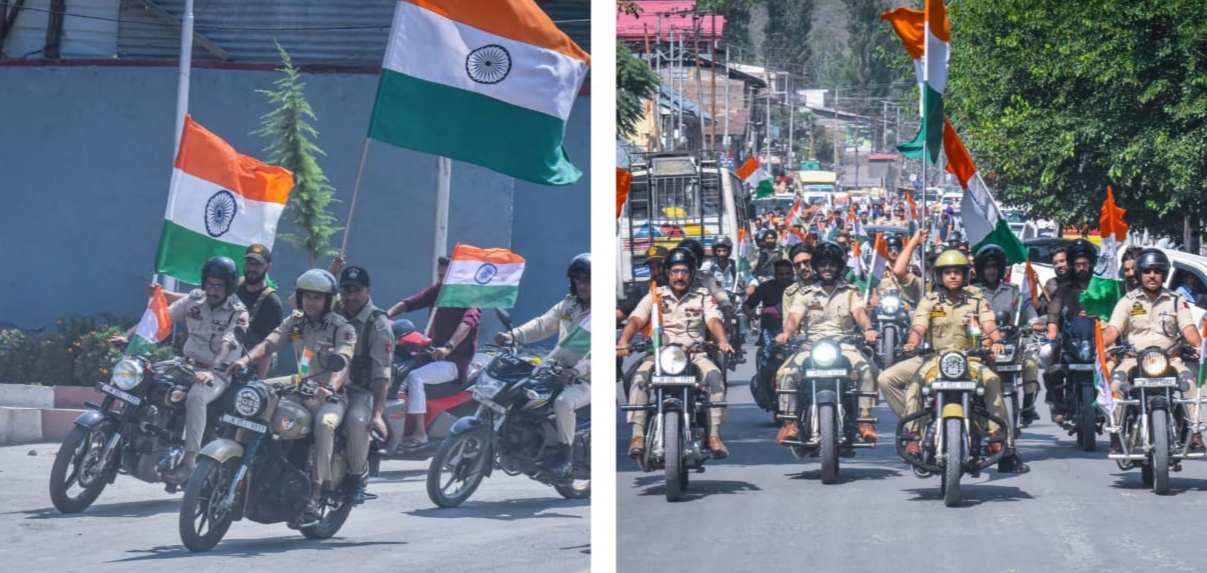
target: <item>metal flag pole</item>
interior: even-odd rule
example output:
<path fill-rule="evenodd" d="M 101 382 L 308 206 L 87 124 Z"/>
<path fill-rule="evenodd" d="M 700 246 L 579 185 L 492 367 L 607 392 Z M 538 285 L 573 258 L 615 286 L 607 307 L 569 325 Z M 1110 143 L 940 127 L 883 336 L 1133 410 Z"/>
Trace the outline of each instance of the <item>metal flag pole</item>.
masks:
<path fill-rule="evenodd" d="M 172 158 L 174 162 L 179 153 L 189 101 L 191 69 L 191 58 L 193 46 L 194 26 L 194 0 L 186 0 L 182 22 L 180 60 L 178 75 L 178 90 L 175 123 L 175 130 L 173 134 L 173 153 Z M 174 292 L 179 291 L 179 281 L 175 278 L 162 276 L 156 272 L 153 276 L 153 282 L 158 282 L 162 279 L 166 288 Z"/>
<path fill-rule="evenodd" d="M 359 189 L 367 156 L 367 151 L 369 147 L 370 139 L 366 136 L 354 185 L 353 195 L 349 210 L 348 218 L 345 226 L 343 239 L 339 253 L 339 258 L 344 258 L 348 239 L 350 233 L 352 221 L 357 201 Z"/>
<path fill-rule="evenodd" d="M 438 276 L 438 265 L 436 261 L 439 257 L 448 255 L 448 220 L 451 184 L 451 158 L 439 156 L 436 163 L 436 188 L 434 206 L 434 224 L 432 268 L 432 283 L 436 282 L 442 278 Z M 428 323 L 425 331 L 430 335 L 436 311 L 434 304 L 429 313 Z"/>

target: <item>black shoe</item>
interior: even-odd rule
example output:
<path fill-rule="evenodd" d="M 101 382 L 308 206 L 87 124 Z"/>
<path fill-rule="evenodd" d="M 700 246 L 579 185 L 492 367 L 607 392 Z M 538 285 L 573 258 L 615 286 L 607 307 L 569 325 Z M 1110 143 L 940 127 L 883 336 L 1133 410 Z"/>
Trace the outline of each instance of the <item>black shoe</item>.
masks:
<path fill-rule="evenodd" d="M 349 501 L 353 506 L 363 504 L 366 500 L 366 487 L 367 477 L 363 474 L 349 474 L 345 479 L 345 485 Z"/>
<path fill-rule="evenodd" d="M 572 450 L 572 446 L 561 444 L 556 445 L 556 454 L 553 461 L 548 468 L 551 477 L 561 480 L 568 479 L 573 471 Z"/>
<path fill-rule="evenodd" d="M 1029 466 L 1022 462 L 1017 453 L 1013 453 L 1001 458 L 997 469 L 999 473 L 1007 473 L 1022 474 L 1030 471 Z"/>

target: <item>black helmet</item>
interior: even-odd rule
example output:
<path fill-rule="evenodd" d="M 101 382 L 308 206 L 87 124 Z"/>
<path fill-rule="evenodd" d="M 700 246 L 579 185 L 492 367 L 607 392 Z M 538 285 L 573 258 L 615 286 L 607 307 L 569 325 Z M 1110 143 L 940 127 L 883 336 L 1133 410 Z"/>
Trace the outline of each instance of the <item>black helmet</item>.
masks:
<path fill-rule="evenodd" d="M 836 278 L 842 278 L 845 274 L 848 256 L 846 250 L 840 245 L 832 241 L 824 241 L 814 247 L 811 264 L 814 275 L 819 278 L 821 277 L 820 268 L 821 262 L 828 260 L 834 262 L 837 267 L 836 274 Z"/>
<path fill-rule="evenodd" d="M 676 248 L 682 249 L 686 249 L 692 253 L 695 263 L 695 268 L 699 270 L 699 265 L 705 260 L 705 251 L 703 245 L 699 240 L 692 238 L 687 238 L 680 241 Z M 669 258 L 666 266 L 669 267 Z"/>
<path fill-rule="evenodd" d="M 1135 260 L 1133 268 L 1138 275 L 1144 270 L 1157 268 L 1164 277 L 1168 277 L 1171 264 L 1166 254 L 1161 250 L 1154 248 L 1145 248 Z"/>
<path fill-rule="evenodd" d="M 776 237 L 776 232 L 770 229 L 763 229 L 759 231 L 757 239 L 760 244 L 765 243 L 768 237 L 772 238 L 774 240 Z"/>
<path fill-rule="evenodd" d="M 712 247 L 714 254 L 717 248 L 722 247 L 728 248 L 732 253 L 733 247 L 733 242 L 728 236 L 724 235 L 719 235 L 713 240 Z"/>
<path fill-rule="evenodd" d="M 990 262 L 995 262 L 999 268 L 1004 272 L 1006 267 L 1007 259 L 1005 251 L 999 246 L 990 244 L 983 247 L 976 252 L 974 259 L 974 267 L 978 277 L 982 277 L 982 269 Z"/>
<path fill-rule="evenodd" d="M 229 297 L 234 294 L 238 278 L 238 268 L 233 260 L 224 256 L 216 256 L 209 259 L 204 265 L 201 272 L 203 286 L 208 278 L 217 278 L 224 281 L 225 289 L 225 295 Z"/>
<path fill-rule="evenodd" d="M 1093 263 L 1097 261 L 1097 248 L 1089 241 L 1085 239 L 1077 239 L 1068 247 L 1068 261 L 1071 267 L 1072 262 L 1079 258 L 1085 258 L 1089 260 Z"/>
<path fill-rule="evenodd" d="M 812 244 L 802 242 L 796 244 L 790 249 L 788 260 L 794 260 L 796 256 L 802 253 L 806 253 L 812 255 L 814 248 Z"/>
<path fill-rule="evenodd" d="M 586 274 L 589 278 L 591 271 L 591 258 L 590 253 L 583 253 L 574 257 L 569 264 L 567 268 L 566 275 L 569 280 L 569 291 L 571 295 L 577 296 L 577 292 L 574 279 L 575 275 Z"/>
<path fill-rule="evenodd" d="M 886 244 L 889 250 L 903 250 L 904 244 L 902 236 L 898 234 L 893 234 L 886 238 Z"/>
<path fill-rule="evenodd" d="M 671 268 L 676 264 L 688 263 L 691 273 L 690 278 L 693 282 L 697 268 L 697 262 L 693 253 L 688 249 L 680 247 L 671 250 L 664 262 L 664 267 L 669 278 Z"/>

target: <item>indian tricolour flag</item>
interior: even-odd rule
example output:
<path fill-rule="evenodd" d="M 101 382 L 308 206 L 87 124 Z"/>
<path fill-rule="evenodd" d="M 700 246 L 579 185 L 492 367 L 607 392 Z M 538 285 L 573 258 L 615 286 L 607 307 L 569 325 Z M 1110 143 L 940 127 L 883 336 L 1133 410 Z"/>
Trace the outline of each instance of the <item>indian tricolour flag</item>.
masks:
<path fill-rule="evenodd" d="M 1121 297 L 1123 283 L 1118 277 L 1119 262 L 1117 252 L 1126 239 L 1128 228 L 1122 217 L 1125 212 L 1114 203 L 1112 189 L 1108 186 L 1106 199 L 1103 204 L 1100 218 L 1101 244 L 1094 272 L 1086 289 L 1080 296 L 1080 300 L 1087 315 L 1097 316 L 1104 320 L 1109 320 L 1115 306 Z"/>
<path fill-rule="evenodd" d="M 591 315 L 588 313 L 578 325 L 564 339 L 559 342 L 553 352 L 557 353 L 559 349 L 572 354 L 580 358 L 588 356 L 591 349 Z"/>
<path fill-rule="evenodd" d="M 147 308 L 137 326 L 134 334 L 126 348 L 124 354 L 130 356 L 142 355 L 149 351 L 149 347 L 166 339 L 172 333 L 172 324 L 169 312 L 169 306 L 163 293 L 162 285 L 156 284 Z"/>
<path fill-rule="evenodd" d="M 745 183 L 756 190 L 755 194 L 757 198 L 767 197 L 774 194 L 774 189 L 771 175 L 760 167 L 756 158 L 750 156 L 735 172 Z"/>
<path fill-rule="evenodd" d="M 970 155 L 949 122 L 945 122 L 943 142 L 948 161 L 946 169 L 956 176 L 964 190 L 961 206 L 961 217 L 965 235 L 974 253 L 986 245 L 996 245 L 1005 251 L 1008 264 L 1021 263 L 1027 259 L 1027 252 L 1004 218 L 980 175 Z"/>
<path fill-rule="evenodd" d="M 950 54 L 950 26 L 943 0 L 925 0 L 925 11 L 901 8 L 881 14 L 881 18 L 890 22 L 913 60 L 921 91 L 921 109 L 922 123 L 918 133 L 913 141 L 899 145 L 898 149 L 904 156 L 915 159 L 920 157 L 925 143 L 928 161 L 933 164 L 937 161 L 943 136 L 944 109 L 943 96 L 948 77 L 948 62 Z"/>
<path fill-rule="evenodd" d="M 589 67 L 590 56 L 561 31 L 533 0 L 401 0 L 397 4 L 368 133 L 369 138 L 482 166 L 512 177 L 541 184 L 566 185 L 575 183 L 582 176 L 562 148 L 566 123 Z"/>
<path fill-rule="evenodd" d="M 184 128 L 172 176 L 164 224 L 156 259 L 156 271 L 190 284 L 201 284 L 200 269 L 210 257 L 226 256 L 241 264 L 246 248 L 255 242 L 271 248 L 275 239 L 278 222 L 293 186 L 293 174 L 281 167 L 270 166 L 254 158 L 239 154 L 233 147 L 186 116 Z"/>
<path fill-rule="evenodd" d="M 458 243 L 454 250 L 435 305 L 439 307 L 478 308 L 513 308 L 518 296 L 518 289 L 526 260 L 506 249 L 484 249 Z"/>
<path fill-rule="evenodd" d="M 662 305 L 655 281 L 651 280 L 650 285 L 651 307 L 650 320 L 648 324 L 648 335 L 650 338 L 655 357 L 655 373 L 661 375 L 661 370 L 658 358 L 658 353 L 662 344 Z"/>

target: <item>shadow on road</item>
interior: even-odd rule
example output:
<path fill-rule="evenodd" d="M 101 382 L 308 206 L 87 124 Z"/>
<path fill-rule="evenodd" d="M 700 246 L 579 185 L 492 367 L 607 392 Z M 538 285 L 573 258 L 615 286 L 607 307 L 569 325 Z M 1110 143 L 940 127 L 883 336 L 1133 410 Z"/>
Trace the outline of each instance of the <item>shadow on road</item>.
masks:
<path fill-rule="evenodd" d="M 715 494 L 731 494 L 762 491 L 759 487 L 749 482 L 730 480 L 709 480 L 696 477 L 701 474 L 692 473 L 689 484 L 683 494 L 681 501 L 686 502 L 702 499 Z M 639 477 L 635 480 L 634 488 L 643 488 L 638 492 L 638 496 L 665 496 L 665 477 L 659 472 L 658 474 Z"/>
<path fill-rule="evenodd" d="M 417 481 L 412 478 L 426 478 L 427 470 L 421 469 L 419 470 L 394 470 L 390 471 L 384 470 L 379 471 L 378 476 L 370 480 L 370 484 L 377 481 L 388 482 L 398 482 Z"/>
<path fill-rule="evenodd" d="M 558 518 L 581 519 L 590 517 L 554 512 L 558 509 L 572 507 L 590 507 L 590 499 L 568 500 L 557 498 L 534 498 L 506 500 L 498 502 L 476 502 L 470 501 L 461 506 L 453 508 L 444 508 L 432 507 L 403 512 L 406 515 L 435 518 L 462 518 L 471 517 L 508 521 L 513 521 L 536 518 Z"/>
<path fill-rule="evenodd" d="M 204 557 L 225 558 L 235 557 L 240 558 L 252 558 L 267 554 L 273 554 L 299 550 L 321 550 L 325 551 L 343 548 L 383 545 L 406 545 L 406 542 L 360 542 L 344 541 L 337 537 L 326 540 L 308 540 L 299 534 L 283 537 L 248 539 L 224 539 L 214 549 L 204 553 L 193 553 L 181 545 L 159 546 L 147 549 L 128 551 L 139 555 L 110 562 L 114 563 L 135 562 L 154 560 Z"/>
<path fill-rule="evenodd" d="M 1114 468 L 1111 474 L 1117 480 L 1110 486 L 1115 489 L 1151 493 L 1151 486 L 1145 485 L 1142 481 L 1139 467 L 1121 472 Z M 1195 491 L 1207 491 L 1207 480 L 1203 479 L 1176 477 L 1178 474 L 1171 473 L 1169 481 L 1170 485 L 1170 490 L 1167 496 L 1153 496 L 1158 497 L 1170 497 L 1179 495 L 1186 492 Z"/>
<path fill-rule="evenodd" d="M 904 473 L 899 470 L 881 467 L 864 467 L 847 465 L 840 462 L 839 475 L 839 484 L 848 483 L 856 481 L 881 480 L 899 477 Z M 785 474 L 785 476 L 795 480 L 806 480 L 820 482 L 823 473 L 815 459 L 814 467 L 798 473 Z"/>
<path fill-rule="evenodd" d="M 167 499 L 138 501 L 109 504 L 94 504 L 82 512 L 75 514 L 63 514 L 52 506 L 39 509 L 10 512 L 5 515 L 20 514 L 27 514 L 29 519 L 53 519 L 83 517 L 146 517 L 163 513 L 179 513 L 180 498 Z"/>
<path fill-rule="evenodd" d="M 579 553 L 586 555 L 591 555 L 591 548 L 590 544 L 584 544 L 586 545 L 581 545 L 566 547 L 559 548 L 559 550 L 564 551 L 571 551 L 578 550 Z"/>
<path fill-rule="evenodd" d="M 1031 495 L 1016 487 L 984 484 L 961 484 L 962 499 L 959 508 L 973 507 L 988 502 L 1009 502 L 1035 499 Z M 942 497 L 939 478 L 937 477 L 932 479 L 933 487 L 906 489 L 901 491 L 915 495 L 907 501 L 920 501 L 942 504 Z"/>

